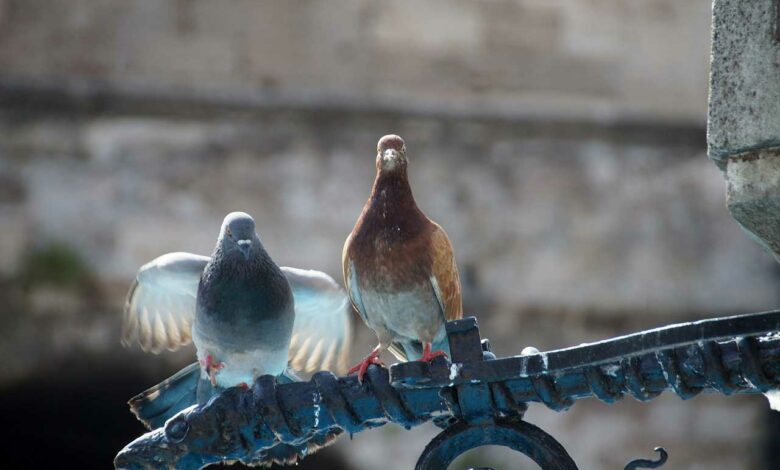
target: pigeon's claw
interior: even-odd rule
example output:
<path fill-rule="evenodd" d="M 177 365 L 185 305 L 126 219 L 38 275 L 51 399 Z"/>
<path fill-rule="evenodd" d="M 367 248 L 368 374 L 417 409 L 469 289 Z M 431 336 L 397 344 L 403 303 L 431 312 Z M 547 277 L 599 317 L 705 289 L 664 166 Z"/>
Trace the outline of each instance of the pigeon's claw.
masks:
<path fill-rule="evenodd" d="M 425 362 L 429 362 L 435 358 L 442 356 L 446 358 L 447 354 L 443 350 L 439 350 L 431 352 L 431 343 L 424 343 L 423 354 L 420 361 Z"/>
<path fill-rule="evenodd" d="M 369 366 L 373 364 L 381 367 L 385 366 L 383 362 L 379 359 L 380 349 L 377 347 L 359 363 L 348 370 L 348 375 L 358 371 L 358 379 L 359 383 L 363 383 L 363 378 Z"/>
<path fill-rule="evenodd" d="M 216 380 L 216 376 L 219 371 L 220 370 L 225 367 L 224 362 L 216 361 L 212 355 L 208 354 L 202 362 L 203 367 L 207 374 L 213 387 L 217 385 Z"/>

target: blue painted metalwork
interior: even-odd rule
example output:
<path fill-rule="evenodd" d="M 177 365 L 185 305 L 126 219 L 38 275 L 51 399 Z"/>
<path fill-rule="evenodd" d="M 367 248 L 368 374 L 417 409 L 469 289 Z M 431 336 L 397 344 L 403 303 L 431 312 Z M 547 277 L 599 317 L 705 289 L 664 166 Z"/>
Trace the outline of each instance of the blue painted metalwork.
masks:
<path fill-rule="evenodd" d="M 659 468 L 667 461 L 668 455 L 665 449 L 661 447 L 657 447 L 653 450 L 659 453 L 659 456 L 658 460 L 637 459 L 628 463 L 624 468 L 624 470 L 632 470 L 640 468 Z"/>
<path fill-rule="evenodd" d="M 474 448 L 486 445 L 497 445 L 504 446 L 525 454 L 545 470 L 577 470 L 577 466 L 561 444 L 539 428 L 521 420 L 508 420 L 498 418 L 493 423 L 473 425 L 460 421 L 448 427 L 429 443 L 417 463 L 415 470 L 438 470 L 445 469 L 460 455 Z"/>
<path fill-rule="evenodd" d="M 669 326 L 596 343 L 537 354 L 496 359 L 487 341 L 481 341 L 474 317 L 447 323 L 452 359 L 437 358 L 430 363 L 412 362 L 396 364 L 389 371 L 372 365 L 362 385 L 353 377 L 338 378 L 327 372 L 316 373 L 310 381 L 280 385 L 271 377 L 260 377 L 249 390 L 229 389 L 202 406 L 188 408 L 167 422 L 163 428 L 149 432 L 126 446 L 115 458 L 115 468 L 132 469 L 168 467 L 190 470 L 212 463 L 237 460 L 257 464 L 295 449 L 285 444 L 322 443 L 342 432 L 352 433 L 394 422 L 408 428 L 429 420 L 446 429 L 427 447 L 416 468 L 445 468 L 450 460 L 469 448 L 489 444 L 506 445 L 527 454 L 544 468 L 577 469 L 561 444 L 542 431 L 521 420 L 529 402 L 540 402 L 557 411 L 567 410 L 577 399 L 594 396 L 609 404 L 628 395 L 645 402 L 669 389 L 685 400 L 703 392 L 738 393 L 759 393 L 780 386 L 780 336 L 772 334 L 780 330 L 780 310 Z M 625 468 L 658 468 L 666 461 L 666 452 L 659 448 L 660 460 L 633 460 Z"/>

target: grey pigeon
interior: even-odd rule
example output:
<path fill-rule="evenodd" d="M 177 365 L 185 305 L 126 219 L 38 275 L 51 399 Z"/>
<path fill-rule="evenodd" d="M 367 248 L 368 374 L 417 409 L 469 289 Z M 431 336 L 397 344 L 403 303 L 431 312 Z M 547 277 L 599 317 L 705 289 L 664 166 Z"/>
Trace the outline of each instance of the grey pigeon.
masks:
<path fill-rule="evenodd" d="M 321 272 L 278 267 L 268 255 L 256 233 L 254 220 L 246 213 L 234 212 L 225 217 L 212 258 L 186 253 L 170 253 L 153 260 L 140 269 L 127 297 L 122 340 L 126 346 L 138 340 L 143 350 L 159 353 L 164 349 L 175 350 L 191 341 L 195 344 L 198 360 L 165 381 L 130 400 L 131 410 L 150 428 L 160 427 L 170 417 L 193 404 L 202 403 L 222 389 L 234 386 L 250 386 L 258 376 L 267 374 L 278 376 L 281 381 L 297 380 L 294 371 L 303 372 L 325 369 L 341 372 L 345 367 L 351 333 L 348 298 L 333 279 Z"/>

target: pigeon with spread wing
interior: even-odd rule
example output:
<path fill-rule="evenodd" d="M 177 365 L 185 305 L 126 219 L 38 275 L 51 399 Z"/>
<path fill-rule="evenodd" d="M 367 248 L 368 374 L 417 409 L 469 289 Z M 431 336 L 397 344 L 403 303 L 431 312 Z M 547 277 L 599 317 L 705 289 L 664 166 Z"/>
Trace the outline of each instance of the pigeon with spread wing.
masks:
<path fill-rule="evenodd" d="M 357 371 L 361 380 L 369 364 L 381 364 L 377 356 L 387 348 L 400 360 L 418 360 L 427 361 L 449 352 L 444 323 L 462 317 L 461 286 L 450 240 L 442 227 L 427 217 L 417 206 L 408 179 L 406 149 L 403 139 L 396 135 L 386 135 L 378 141 L 376 163 L 377 173 L 370 196 L 353 230 L 346 240 L 342 256 L 344 280 L 353 305 L 365 322 L 378 336 L 379 344 L 364 360 L 349 371 Z"/>
<path fill-rule="evenodd" d="M 150 428 L 158 427 L 174 414 L 196 403 L 203 403 L 221 389 L 234 386 L 249 386 L 260 375 L 271 374 L 283 381 L 297 380 L 295 372 L 310 372 L 323 369 L 340 372 L 345 369 L 351 335 L 348 299 L 342 288 L 325 273 L 277 266 L 265 250 L 256 233 L 253 219 L 245 213 L 231 213 L 224 220 L 215 249 L 211 257 L 185 253 L 171 253 L 161 256 L 141 267 L 126 299 L 122 341 L 126 345 L 138 342 L 145 351 L 158 353 L 164 350 L 174 350 L 193 341 L 196 347 L 198 360 L 168 379 L 131 399 L 129 403 L 136 416 Z"/>

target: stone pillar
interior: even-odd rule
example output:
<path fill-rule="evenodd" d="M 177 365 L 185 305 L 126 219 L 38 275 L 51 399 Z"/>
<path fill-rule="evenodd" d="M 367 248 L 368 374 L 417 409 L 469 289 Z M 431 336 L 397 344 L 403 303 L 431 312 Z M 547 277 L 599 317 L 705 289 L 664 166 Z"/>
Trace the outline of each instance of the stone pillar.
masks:
<path fill-rule="evenodd" d="M 780 38 L 778 27 L 778 0 L 715 0 L 713 6 L 712 48 L 708 124 L 708 154 L 724 173 L 727 183 L 727 206 L 732 216 L 780 262 Z"/>

